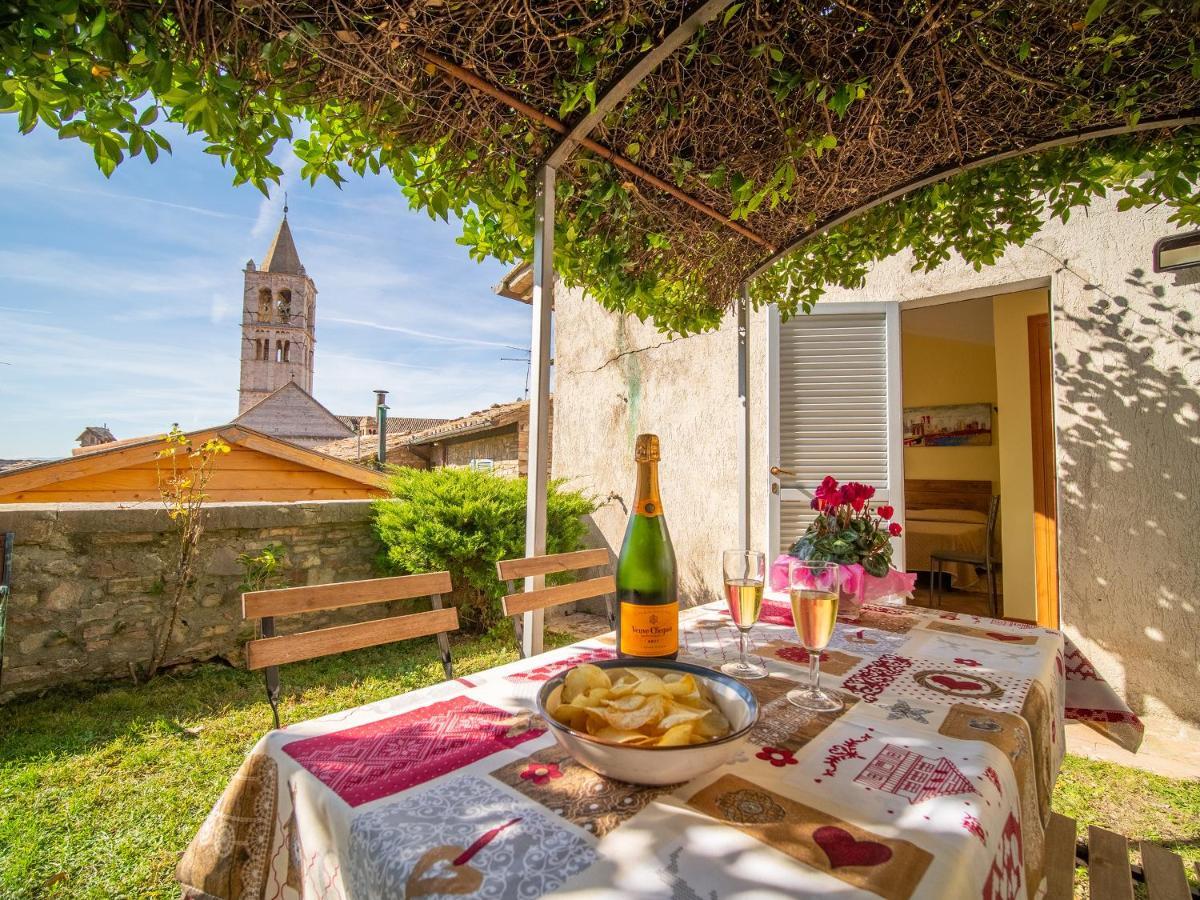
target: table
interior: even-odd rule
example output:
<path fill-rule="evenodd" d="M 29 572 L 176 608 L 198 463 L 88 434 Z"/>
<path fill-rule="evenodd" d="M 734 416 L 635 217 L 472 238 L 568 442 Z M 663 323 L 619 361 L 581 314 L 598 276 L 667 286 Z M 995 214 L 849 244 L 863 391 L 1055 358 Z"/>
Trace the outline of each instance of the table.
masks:
<path fill-rule="evenodd" d="M 1097 678 L 1069 676 L 1069 648 L 1060 632 L 1022 624 L 908 607 L 864 607 L 859 617 L 841 621 L 822 659 L 826 686 L 839 690 L 847 708 L 836 714 L 810 714 L 789 705 L 782 695 L 807 675 L 808 655 L 797 643 L 786 604 L 768 599 L 750 642 L 772 674 L 752 684 L 763 711 L 745 748 L 730 764 L 691 783 L 671 788 L 638 787 L 604 779 L 562 754 L 534 711 L 533 699 L 541 683 L 562 668 L 614 655 L 611 635 L 266 734 L 247 758 L 183 856 L 176 872 L 188 897 L 542 897 L 776 898 L 833 894 L 846 897 L 999 898 L 1033 897 L 1041 880 L 1050 794 L 1063 754 L 1065 709 L 1133 716 Z M 718 605 L 691 608 L 681 616 L 681 657 L 712 666 L 736 656 L 737 634 Z M 1087 684 L 1083 701 L 1070 700 L 1073 683 Z"/>

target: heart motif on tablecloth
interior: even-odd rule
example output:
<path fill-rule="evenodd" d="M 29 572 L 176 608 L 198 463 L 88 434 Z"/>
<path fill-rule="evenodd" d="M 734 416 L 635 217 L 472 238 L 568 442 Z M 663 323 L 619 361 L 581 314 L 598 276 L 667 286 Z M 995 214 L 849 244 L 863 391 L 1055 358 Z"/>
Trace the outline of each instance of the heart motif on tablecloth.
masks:
<path fill-rule="evenodd" d="M 855 839 L 846 829 L 835 826 L 822 826 L 814 831 L 813 839 L 826 855 L 833 869 L 851 866 L 863 866 L 872 867 L 887 863 L 892 857 L 892 850 L 884 844 L 875 841 Z"/>
<path fill-rule="evenodd" d="M 957 679 L 951 676 L 942 674 L 932 676 L 929 680 L 951 691 L 976 691 L 984 689 L 984 685 L 976 681 Z"/>

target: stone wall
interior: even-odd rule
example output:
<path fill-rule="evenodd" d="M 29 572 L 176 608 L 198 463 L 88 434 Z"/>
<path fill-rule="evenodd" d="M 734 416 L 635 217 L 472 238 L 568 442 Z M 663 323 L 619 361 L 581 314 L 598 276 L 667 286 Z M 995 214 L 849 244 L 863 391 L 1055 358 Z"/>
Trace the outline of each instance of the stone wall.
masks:
<path fill-rule="evenodd" d="M 1116 195 L 1072 216 L 1068 224 L 1050 223 L 1032 240 L 979 271 L 955 258 L 932 273 L 914 272 L 908 253 L 876 264 L 860 290 L 831 290 L 822 303 L 1007 295 L 1018 290 L 1049 289 L 1052 307 L 1059 507 L 1060 605 L 1063 628 L 1158 735 L 1200 738 L 1200 695 L 1195 688 L 1200 655 L 1200 573 L 1193 516 L 1200 470 L 1200 339 L 1194 315 L 1200 295 L 1200 270 L 1152 274 L 1151 251 L 1155 239 L 1177 232 L 1166 208 L 1118 213 Z M 717 332 L 673 340 L 631 317 L 616 317 L 576 291 L 559 290 L 556 295 L 554 475 L 607 501 L 594 517 L 601 542 L 619 549 L 633 486 L 632 444 L 638 431 L 656 431 L 663 438 L 662 494 L 687 598 L 715 598 L 720 587 L 719 550 L 737 544 L 737 455 L 736 334 L 730 317 Z M 767 546 L 768 436 L 766 394 L 768 380 L 767 313 L 761 309 L 751 318 L 751 397 L 754 543 Z"/>
<path fill-rule="evenodd" d="M 506 477 L 516 477 L 518 473 L 518 426 L 512 426 L 509 430 L 455 442 L 447 441 L 442 448 L 442 465 L 450 467 L 467 467 L 474 459 L 490 459 L 493 463 L 493 474 Z"/>
<path fill-rule="evenodd" d="M 151 654 L 153 638 L 165 621 L 170 590 L 163 582 L 172 559 L 172 534 L 163 510 L 148 504 L 126 509 L 116 504 L 0 506 L 0 532 L 14 531 L 13 592 L 9 608 L 1 699 L 65 683 L 109 677 L 130 677 L 130 666 L 143 667 Z M 282 504 L 264 503 L 211 504 L 208 508 L 208 525 L 200 545 L 198 581 L 181 610 L 167 665 L 220 658 L 242 665 L 241 644 L 253 634 L 253 625 L 241 619 L 240 596 L 243 571 L 236 557 L 274 542 L 288 549 L 287 585 L 308 585 L 376 577 L 375 560 L 381 548 L 371 529 L 371 501 L 327 501 Z M 374 618 L 388 610 L 378 605 L 344 613 L 322 613 L 279 620 L 278 631 L 283 634 L 333 622 Z"/>

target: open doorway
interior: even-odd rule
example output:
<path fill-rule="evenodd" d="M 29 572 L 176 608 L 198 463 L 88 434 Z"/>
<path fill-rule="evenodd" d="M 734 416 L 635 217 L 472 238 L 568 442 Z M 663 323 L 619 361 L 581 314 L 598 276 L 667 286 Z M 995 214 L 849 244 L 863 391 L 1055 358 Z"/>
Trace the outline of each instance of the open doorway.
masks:
<path fill-rule="evenodd" d="M 1051 340 L 1048 291 L 1043 289 L 944 302 L 923 302 L 902 306 L 900 319 L 904 432 L 904 485 L 906 516 L 906 568 L 919 574 L 916 602 L 976 614 L 992 614 L 1057 626 L 1057 564 Z"/>

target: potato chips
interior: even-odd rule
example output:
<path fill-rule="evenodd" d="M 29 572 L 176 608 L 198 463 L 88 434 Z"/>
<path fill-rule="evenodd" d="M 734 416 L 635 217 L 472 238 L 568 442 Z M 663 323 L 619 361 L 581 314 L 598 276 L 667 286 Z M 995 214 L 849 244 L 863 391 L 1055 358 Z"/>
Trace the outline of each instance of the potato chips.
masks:
<path fill-rule="evenodd" d="M 634 667 L 606 669 L 583 663 L 567 672 L 562 687 L 550 694 L 546 711 L 559 722 L 574 730 L 603 740 L 643 747 L 683 746 L 704 743 L 728 735 L 732 729 L 730 723 L 713 700 L 705 684 L 690 674 L 657 671 Z"/>

